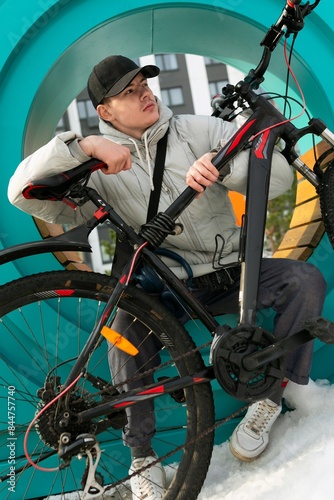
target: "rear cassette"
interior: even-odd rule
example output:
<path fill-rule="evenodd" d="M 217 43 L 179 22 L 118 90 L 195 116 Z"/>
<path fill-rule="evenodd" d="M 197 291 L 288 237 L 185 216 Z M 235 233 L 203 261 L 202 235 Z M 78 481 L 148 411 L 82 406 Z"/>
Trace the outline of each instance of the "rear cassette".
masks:
<path fill-rule="evenodd" d="M 226 392 L 236 398 L 245 401 L 255 401 L 265 399 L 279 387 L 284 377 L 284 359 L 280 358 L 272 361 L 251 371 L 246 369 L 243 362 L 245 357 L 255 353 L 275 343 L 275 337 L 270 333 L 258 327 L 249 325 L 242 325 L 235 328 L 230 329 L 215 339 L 212 349 L 212 360 L 216 377 L 219 383 Z"/>

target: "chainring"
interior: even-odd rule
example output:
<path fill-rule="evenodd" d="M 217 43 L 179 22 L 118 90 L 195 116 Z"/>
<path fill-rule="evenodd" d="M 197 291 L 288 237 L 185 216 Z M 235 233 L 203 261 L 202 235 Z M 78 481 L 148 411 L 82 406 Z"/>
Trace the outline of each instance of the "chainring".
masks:
<path fill-rule="evenodd" d="M 279 387 L 284 377 L 284 359 L 280 358 L 272 361 L 252 371 L 247 370 L 243 365 L 243 359 L 247 356 L 275 343 L 275 337 L 270 333 L 256 326 L 248 325 L 241 325 L 235 328 L 223 327 L 224 332 L 214 341 L 211 354 L 215 375 L 222 388 L 229 394 L 234 397 L 243 401 L 255 401 L 265 399 Z"/>

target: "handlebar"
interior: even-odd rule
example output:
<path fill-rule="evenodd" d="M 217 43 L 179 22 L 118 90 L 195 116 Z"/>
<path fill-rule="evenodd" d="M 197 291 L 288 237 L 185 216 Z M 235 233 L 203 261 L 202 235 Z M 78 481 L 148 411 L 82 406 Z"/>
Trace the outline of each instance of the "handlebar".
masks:
<path fill-rule="evenodd" d="M 211 101 L 215 110 L 211 116 L 220 116 L 225 108 L 231 108 L 235 101 L 240 100 L 247 103 L 254 110 L 260 108 L 269 115 L 275 114 L 278 121 L 284 121 L 284 116 L 277 110 L 273 110 L 271 105 L 263 98 L 257 95 L 253 90 L 258 88 L 269 65 L 272 52 L 285 32 L 287 37 L 290 33 L 297 33 L 304 27 L 304 19 L 319 4 L 320 0 L 316 0 L 312 5 L 308 2 L 304 5 L 300 5 L 301 0 L 288 0 L 278 20 L 268 31 L 260 45 L 264 47 L 262 57 L 257 67 L 251 70 L 245 78 L 234 86 L 229 84 L 223 89 L 223 95 L 217 96 Z M 92 172 L 104 167 L 104 163 L 95 158 L 69 171 L 31 183 L 23 191 L 23 196 L 28 199 L 34 198 L 48 200 L 62 200 L 75 192 L 75 188 L 86 184 Z M 302 135 L 312 130 L 319 135 L 327 127 L 319 120 L 298 132 L 292 125 L 287 124 L 285 128 L 287 132 L 284 138 L 287 143 L 286 151 L 292 147 Z M 189 203 L 198 193 L 188 187 L 181 196 L 183 196 L 181 203 Z M 179 204 L 174 204 L 165 212 L 174 219 L 178 217 Z M 213 162 L 219 170 L 219 155 L 217 155 Z M 289 158 L 291 162 L 295 158 Z"/>
<path fill-rule="evenodd" d="M 226 108 L 233 109 L 232 105 L 240 98 L 240 94 L 237 90 L 247 83 L 250 89 L 258 89 L 260 85 L 264 80 L 264 75 L 269 65 L 271 58 L 271 54 L 284 34 L 288 37 L 292 33 L 296 34 L 303 29 L 305 17 L 311 13 L 315 7 L 319 4 L 320 0 L 316 0 L 312 5 L 308 2 L 304 5 L 300 5 L 301 0 L 288 0 L 280 16 L 275 24 L 270 27 L 260 45 L 264 47 L 261 59 L 259 63 L 255 69 L 251 69 L 244 79 L 235 86 L 228 85 L 222 89 L 222 95 L 215 96 L 211 101 L 211 105 L 214 109 L 212 116 L 218 117 L 223 113 Z"/>

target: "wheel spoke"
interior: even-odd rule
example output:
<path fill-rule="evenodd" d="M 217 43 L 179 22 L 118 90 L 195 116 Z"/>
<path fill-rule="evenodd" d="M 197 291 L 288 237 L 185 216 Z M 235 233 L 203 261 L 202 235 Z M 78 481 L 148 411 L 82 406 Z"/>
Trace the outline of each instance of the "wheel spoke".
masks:
<path fill-rule="evenodd" d="M 205 365 L 188 334 L 163 306 L 136 288 L 129 287 L 126 294 L 121 298 L 114 322 L 116 332 L 118 318 L 125 313 L 128 323 L 120 333 L 126 337 L 136 328 L 139 340 L 136 346 L 143 360 L 140 364 L 129 354 L 121 355 L 121 351 L 103 338 L 90 354 L 84 373 L 74 389 L 55 403 L 51 403 L 58 395 L 89 335 L 100 316 L 111 289 L 110 277 L 89 273 L 64 271 L 38 275 L 22 279 L 0 288 L 0 347 L 1 379 L 3 387 L 15 387 L 16 418 L 15 429 L 16 474 L 15 479 L 16 494 L 23 499 L 60 495 L 64 499 L 65 494 L 82 491 L 81 479 L 86 470 L 86 452 L 82 451 L 83 460 L 77 460 L 78 450 L 63 461 L 58 443 L 64 439 L 75 448 L 81 434 L 96 435 L 102 454 L 96 472 L 96 480 L 101 484 L 113 486 L 123 493 L 129 491 L 130 451 L 123 441 L 122 428 L 126 420 L 124 410 L 87 420 L 81 418 L 100 404 L 111 406 L 114 396 L 119 397 L 119 393 L 137 387 L 142 390 L 160 379 L 188 376 L 202 371 Z M 213 442 L 212 434 L 196 442 L 196 435 L 201 435 L 214 421 L 211 386 L 207 383 L 188 388 L 185 402 L 177 403 L 168 393 L 154 399 L 155 433 L 152 444 L 158 455 L 170 457 L 163 464 L 168 474 L 170 483 L 168 494 L 177 499 L 180 491 L 187 485 L 187 499 L 197 498 L 209 464 Z M 3 415 L 0 419 L 3 424 L 0 440 L 0 457 L 4 479 L 10 470 L 6 470 L 7 416 Z M 38 413 L 27 440 L 28 454 L 36 465 L 45 468 L 62 468 L 47 474 L 27 464 L 23 449 L 23 439 L 28 426 Z M 128 420 L 135 413 L 144 426 L 148 416 L 148 404 L 144 400 L 126 411 Z M 192 456 L 200 454 L 204 458 L 199 471 Z M 8 484 L 4 482 L 0 486 L 0 496 L 6 498 Z M 182 451 L 181 443 L 186 444 L 188 439 L 192 443 Z M 7 394 L 2 393 L 0 397 L 5 403 Z"/>

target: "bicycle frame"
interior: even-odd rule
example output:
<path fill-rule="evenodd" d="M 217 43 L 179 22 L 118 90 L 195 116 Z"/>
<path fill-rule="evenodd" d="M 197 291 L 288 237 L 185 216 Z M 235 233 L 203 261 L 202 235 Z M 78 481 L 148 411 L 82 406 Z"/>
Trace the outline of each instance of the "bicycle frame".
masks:
<path fill-rule="evenodd" d="M 314 120 L 310 126 L 300 131 L 289 123 L 262 132 L 260 131 L 284 120 L 284 116 L 262 97 L 255 94 L 252 90 L 248 90 L 247 98 L 252 102 L 254 113 L 233 136 L 212 161 L 219 170 L 246 147 L 250 147 L 250 155 L 246 210 L 242 230 L 240 260 L 242 268 L 240 291 L 240 307 L 239 324 L 255 324 L 256 302 L 263 246 L 263 241 L 272 154 L 277 137 L 282 137 L 287 144 L 295 144 L 297 137 L 313 132 L 320 124 Z M 161 278 L 182 300 L 211 333 L 213 337 L 220 327 L 216 320 L 170 270 L 143 237 L 126 224 L 111 207 L 92 188 L 85 188 L 85 193 L 97 207 L 95 214 L 88 222 L 59 236 L 42 241 L 20 245 L 0 252 L 0 264 L 28 255 L 61 250 L 74 250 L 89 251 L 90 247 L 87 242 L 87 238 L 92 229 L 102 222 L 108 221 L 118 234 L 126 238 L 134 249 L 141 247 L 141 257 L 153 267 Z M 112 320 L 112 312 L 125 288 L 130 266 L 136 252 L 134 252 L 104 310 L 99 322 L 95 327 L 64 385 L 67 388 L 81 372 L 93 347 L 99 340 L 102 327 Z M 314 338 L 308 331 L 304 330 L 288 339 L 282 340 L 269 348 L 248 356 L 243 363 L 253 369 L 281 356 L 300 345 Z M 187 188 L 164 213 L 175 221 L 197 194 L 193 189 Z M 303 163 L 291 148 L 286 148 L 285 154 L 304 174 L 315 186 L 319 181 L 315 174 Z M 334 138 L 325 126 L 321 125 L 320 135 L 334 147 Z M 186 381 L 177 381 L 167 389 L 171 392 Z M 205 376 L 201 375 L 198 379 L 208 380 L 213 378 L 212 372 L 207 372 Z M 256 140 L 251 143 L 251 138 L 261 132 Z M 133 391 L 133 398 L 141 392 Z M 101 407 L 101 416 L 107 409 Z M 154 397 L 151 392 L 147 397 Z"/>
<path fill-rule="evenodd" d="M 304 129 L 298 129 L 279 111 L 263 97 L 254 92 L 270 61 L 270 50 L 265 42 L 265 49 L 260 65 L 235 87 L 236 95 L 246 101 L 253 112 L 246 122 L 241 126 L 211 162 L 220 170 L 240 152 L 246 149 L 250 151 L 245 213 L 243 219 L 239 260 L 241 267 L 239 316 L 238 325 L 256 325 L 256 307 L 266 219 L 271 163 L 275 144 L 278 138 L 283 139 L 286 146 L 282 153 L 291 165 L 316 187 L 319 183 L 319 179 L 309 167 L 303 163 L 294 150 L 295 145 L 302 136 L 312 133 L 319 136 L 334 148 L 334 135 L 320 119 L 313 119 Z M 64 383 L 64 387 L 68 387 L 82 371 L 93 347 L 99 342 L 101 329 L 112 321 L 114 308 L 127 285 L 131 263 L 136 259 L 136 266 L 142 258 L 153 267 L 161 278 L 181 299 L 210 332 L 213 336 L 219 332 L 221 327 L 215 319 L 172 272 L 155 252 L 156 246 L 145 237 L 145 225 L 138 234 L 120 218 L 110 205 L 106 202 L 92 188 L 85 188 L 85 194 L 98 208 L 90 221 L 62 235 L 45 240 L 16 246 L 0 252 L 0 264 L 32 254 L 69 250 L 90 251 L 87 238 L 92 229 L 102 222 L 107 221 L 120 237 L 128 240 L 134 251 L 98 322 L 67 379 Z M 245 357 L 244 364 L 251 370 L 280 357 L 306 342 L 311 340 L 315 337 L 305 329 L 288 339 L 283 340 L 258 353 L 250 354 Z M 164 213 L 174 223 L 198 193 L 188 186 Z M 174 385 L 181 386 L 186 381 L 176 381 L 168 390 L 175 390 Z M 90 173 L 97 169 L 95 164 L 85 169 Z M 202 379 L 212 379 L 212 372 L 208 371 Z M 281 34 L 269 43 L 276 45 Z M 166 236 L 161 234 L 160 245 Z M 141 255 L 137 256 L 138 247 Z M 141 391 L 134 391 L 134 396 Z"/>
<path fill-rule="evenodd" d="M 51 369 L 39 384 L 39 388 L 51 380 L 50 374 L 60 366 L 65 365 L 49 404 L 62 399 L 57 422 L 55 412 L 53 425 L 61 437 L 57 446 L 53 444 L 54 435 L 46 444 L 54 449 L 50 451 L 42 451 L 35 464 L 29 460 L 16 470 L 17 474 L 57 454 L 62 461 L 59 470 L 66 468 L 74 455 L 85 454 L 91 461 L 85 470 L 81 484 L 85 483 L 84 499 L 89 489 L 97 485 L 101 493 L 103 487 L 95 481 L 95 467 L 99 460 L 100 446 L 82 448 L 85 436 L 91 439 L 113 426 L 113 417 L 134 405 L 168 394 L 183 406 L 187 398 L 197 413 L 200 405 L 188 398 L 192 386 L 197 386 L 195 392 L 205 392 L 211 381 L 216 380 L 227 393 L 248 403 L 272 395 L 272 387 L 280 385 L 285 372 L 280 359 L 298 347 L 317 338 L 326 343 L 334 343 L 334 329 L 330 323 L 309 324 L 302 330 L 283 340 L 275 342 L 274 337 L 256 325 L 257 303 L 272 161 L 275 145 L 280 138 L 286 144 L 282 153 L 290 165 L 315 187 L 322 187 L 321 176 L 312 171 L 297 155 L 295 147 L 300 138 L 308 134 L 314 134 L 322 138 L 334 149 L 334 135 L 320 119 L 312 119 L 306 127 L 298 129 L 276 108 L 265 98 L 255 92 L 270 61 L 270 53 L 282 35 L 281 26 L 299 27 L 300 19 L 289 18 L 294 1 L 289 0 L 284 13 L 262 42 L 265 47 L 261 62 L 245 79 L 226 91 L 223 101 L 230 103 L 239 99 L 248 105 L 252 114 L 211 161 L 220 172 L 242 151 L 249 150 L 249 158 L 245 213 L 242 220 L 239 256 L 241 271 L 237 328 L 220 325 L 217 320 L 164 262 L 158 251 L 165 239 L 167 226 L 170 234 L 178 228 L 178 218 L 199 193 L 189 187 L 162 213 L 158 214 L 137 232 L 122 219 L 108 202 L 87 184 L 91 173 L 105 165 L 95 158 L 67 172 L 33 184 L 26 189 L 26 197 L 48 200 L 61 200 L 75 204 L 78 197 L 80 205 L 89 200 L 97 207 L 89 221 L 59 236 L 19 245 L 0 251 L 0 265 L 32 255 L 69 251 L 91 252 L 88 236 L 100 223 L 107 223 L 116 233 L 119 240 L 127 242 L 132 251 L 117 280 L 102 280 L 108 290 L 101 301 L 107 300 L 92 330 L 88 328 L 88 338 L 81 351 L 82 342 L 78 343 L 78 354 L 67 356 L 64 362 L 50 362 Z M 146 327 L 151 323 L 143 316 L 145 311 L 165 319 L 172 318 L 162 306 L 154 310 L 152 298 L 142 297 L 137 304 L 148 304 L 147 309 L 136 306 L 135 274 L 143 264 L 150 266 L 160 279 L 211 335 L 212 340 L 202 345 L 187 341 L 187 337 L 174 321 L 174 330 L 166 322 L 160 331 L 160 323 L 153 321 L 162 340 L 164 335 L 177 332 L 172 339 L 181 341 L 185 347 L 160 365 L 163 375 L 166 368 L 197 355 L 200 362 L 191 364 L 189 370 L 174 372 L 168 377 L 160 377 L 154 366 L 126 380 L 132 382 L 150 374 L 149 383 L 123 392 L 118 389 L 125 383 L 106 382 L 89 365 L 91 354 L 105 340 L 101 333 L 104 327 L 111 328 L 120 302 L 134 298 L 135 310 L 139 311 L 137 319 Z M 88 381 L 87 400 L 97 392 L 96 404 L 76 405 L 72 416 L 73 440 L 65 430 L 72 432 L 72 427 L 63 424 L 71 408 L 80 377 Z M 202 438 L 233 415 L 216 423 L 213 406 L 207 414 L 211 418 L 202 418 L 203 426 L 190 441 L 175 448 L 171 454 Z M 71 296 L 72 290 L 51 288 L 59 279 L 56 272 L 56 280 L 46 284 L 48 292 L 56 291 L 56 299 Z M 37 407 L 41 414 L 48 406 L 47 395 L 41 397 L 42 387 L 38 392 Z M 204 365 L 198 352 L 211 344 L 210 361 Z M 226 339 L 246 340 L 233 351 Z M 87 280 L 87 276 L 70 271 L 67 276 L 76 275 L 79 283 Z M 225 358 L 218 359 L 224 349 L 229 354 L 225 365 L 229 365 L 224 373 Z M 81 433 L 84 428 L 95 419 L 94 427 L 88 426 L 91 435 Z M 12 287 L 15 302 L 17 289 L 23 285 L 21 280 Z M 251 336 L 253 331 L 261 334 L 257 345 Z M 235 382 L 235 386 L 226 384 L 225 375 Z M 92 293 L 88 298 L 95 300 L 102 297 Z M 102 277 L 92 275 L 90 285 L 97 280 Z M 175 392 L 181 392 L 184 398 L 177 399 Z M 42 432 L 41 442 L 47 439 Z M 161 461 L 169 457 L 167 453 L 162 457 Z M 59 319 L 64 311 L 59 308 Z M 208 398 L 203 399 L 208 409 Z M 123 297 L 129 285 L 128 296 Z M 108 298 L 109 288 L 114 289 Z M 37 285 L 42 279 L 37 275 Z M 34 298 L 39 305 L 39 295 Z M 173 346 L 172 340 L 165 347 Z"/>

